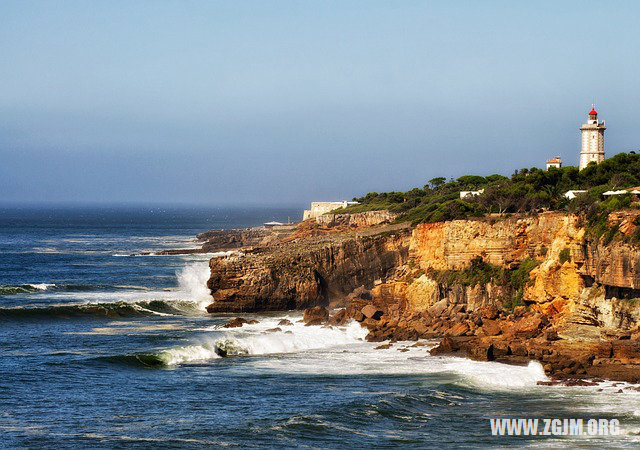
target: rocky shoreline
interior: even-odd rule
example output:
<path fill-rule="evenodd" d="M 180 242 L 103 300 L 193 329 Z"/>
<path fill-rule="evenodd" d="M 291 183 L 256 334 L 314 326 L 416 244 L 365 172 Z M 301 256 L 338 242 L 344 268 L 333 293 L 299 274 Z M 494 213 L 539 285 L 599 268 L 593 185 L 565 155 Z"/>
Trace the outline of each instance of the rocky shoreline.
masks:
<path fill-rule="evenodd" d="M 301 223 L 294 232 L 236 248 L 243 254 L 210 259 L 212 303 L 207 309 L 210 313 L 304 310 L 306 323 L 332 327 L 353 319 L 369 330 L 368 340 L 389 343 L 423 339 L 440 340 L 431 354 L 456 354 L 475 359 L 520 364 L 537 359 L 554 381 L 572 384 L 587 384 L 601 378 L 640 383 L 640 307 L 634 296 L 640 283 L 640 250 L 627 243 L 591 241 L 578 217 L 553 212 L 535 216 L 454 221 L 411 227 L 407 224 L 389 225 L 389 216 L 370 216 L 363 219 L 341 217 Z M 629 222 L 623 213 L 614 220 Z M 234 242 L 251 242 L 236 237 Z"/>

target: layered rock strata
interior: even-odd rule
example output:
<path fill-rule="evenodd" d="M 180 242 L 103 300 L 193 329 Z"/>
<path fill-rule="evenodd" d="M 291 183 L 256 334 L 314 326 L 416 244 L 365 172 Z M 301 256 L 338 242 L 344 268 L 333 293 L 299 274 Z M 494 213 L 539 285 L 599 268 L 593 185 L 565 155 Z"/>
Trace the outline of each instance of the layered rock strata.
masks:
<path fill-rule="evenodd" d="M 396 268 L 407 262 L 409 233 L 406 224 L 376 228 L 368 231 L 339 233 L 313 237 L 296 241 L 277 244 L 251 253 L 223 258 L 215 258 L 210 261 L 211 277 L 208 282 L 214 301 L 207 309 L 211 312 L 288 310 L 328 304 L 331 299 L 339 299 L 360 286 L 373 287 L 376 281 L 388 278 Z"/>

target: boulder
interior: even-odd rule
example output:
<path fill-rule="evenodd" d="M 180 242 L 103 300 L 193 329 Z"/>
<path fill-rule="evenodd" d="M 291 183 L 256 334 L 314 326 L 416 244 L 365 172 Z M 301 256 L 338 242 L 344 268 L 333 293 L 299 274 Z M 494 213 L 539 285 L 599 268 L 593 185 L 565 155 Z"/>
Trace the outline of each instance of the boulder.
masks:
<path fill-rule="evenodd" d="M 333 315 L 329 317 L 328 323 L 331 325 L 337 326 L 345 324 L 348 320 L 347 310 L 343 308 L 334 313 Z"/>
<path fill-rule="evenodd" d="M 444 336 L 441 340 L 437 346 L 430 350 L 430 355 L 439 355 L 443 354 L 452 353 L 458 350 L 459 348 L 452 338 L 448 336 Z"/>
<path fill-rule="evenodd" d="M 303 319 L 305 325 L 318 325 L 326 322 L 329 316 L 329 312 L 327 308 L 323 306 L 316 306 L 304 310 Z"/>
<path fill-rule="evenodd" d="M 428 308 L 426 312 L 430 315 L 434 317 L 437 317 L 441 315 L 447 310 L 448 306 L 448 301 L 446 298 L 435 303 L 430 307 Z"/>
<path fill-rule="evenodd" d="M 315 318 L 317 319 L 312 319 L 307 321 L 305 324 L 305 326 L 317 326 L 325 324 L 326 321 L 325 320 L 320 318 Z"/>
<path fill-rule="evenodd" d="M 361 313 L 368 319 L 370 319 L 379 320 L 383 313 L 384 312 L 379 309 L 372 304 L 368 304 L 361 309 Z"/>
<path fill-rule="evenodd" d="M 291 321 L 287 319 L 283 319 L 278 322 L 278 326 L 289 326 L 293 325 Z"/>
<path fill-rule="evenodd" d="M 483 334 L 487 336 L 496 336 L 502 333 L 501 329 L 500 324 L 497 320 L 493 320 L 485 319 L 481 328 Z"/>
<path fill-rule="evenodd" d="M 258 323 L 258 321 L 253 319 L 249 320 L 245 319 L 241 317 L 237 317 L 223 325 L 224 328 L 228 328 L 239 327 L 243 326 L 245 324 L 254 324 Z"/>
<path fill-rule="evenodd" d="M 624 363 L 631 363 L 640 364 L 640 342 L 636 341 L 626 340 L 615 340 L 617 341 L 612 341 L 613 357 L 614 358 Z"/>
<path fill-rule="evenodd" d="M 494 305 L 488 305 L 482 308 L 481 309 L 481 315 L 483 319 L 485 319 L 494 320 L 498 318 L 500 313 L 499 309 Z"/>
<path fill-rule="evenodd" d="M 555 341 L 559 339 L 558 334 L 556 330 L 551 328 L 549 328 L 544 332 L 544 336 L 547 341 Z"/>
<path fill-rule="evenodd" d="M 541 330 L 544 325 L 544 322 L 542 318 L 538 316 L 529 316 L 521 319 L 514 324 L 513 329 L 514 334 L 520 337 L 525 338 L 532 338 L 540 334 Z"/>
<path fill-rule="evenodd" d="M 525 306 L 518 306 L 514 308 L 513 313 L 514 317 L 522 317 L 525 315 L 527 311 Z"/>
<path fill-rule="evenodd" d="M 469 330 L 469 326 L 468 324 L 463 322 L 464 323 L 458 323 L 452 326 L 449 331 L 448 333 L 452 336 L 461 336 L 466 334 Z"/>

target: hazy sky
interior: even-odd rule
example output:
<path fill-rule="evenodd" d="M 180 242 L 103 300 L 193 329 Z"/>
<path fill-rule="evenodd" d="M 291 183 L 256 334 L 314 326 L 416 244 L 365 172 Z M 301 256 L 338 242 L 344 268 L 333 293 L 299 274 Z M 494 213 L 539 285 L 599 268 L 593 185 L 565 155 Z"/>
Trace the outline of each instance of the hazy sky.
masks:
<path fill-rule="evenodd" d="M 548 157 L 560 154 L 566 162 L 577 166 L 580 141 L 578 129 L 594 99 L 601 118 L 607 120 L 605 147 L 608 154 L 639 148 L 640 63 L 640 2 L 566 1 L 299 1 L 113 1 L 0 1 L 0 202 L 72 202 L 243 203 L 298 204 L 313 200 L 337 200 L 374 191 L 401 190 L 421 185 L 434 176 L 456 177 L 465 174 L 512 173 L 515 168 L 541 166 Z"/>

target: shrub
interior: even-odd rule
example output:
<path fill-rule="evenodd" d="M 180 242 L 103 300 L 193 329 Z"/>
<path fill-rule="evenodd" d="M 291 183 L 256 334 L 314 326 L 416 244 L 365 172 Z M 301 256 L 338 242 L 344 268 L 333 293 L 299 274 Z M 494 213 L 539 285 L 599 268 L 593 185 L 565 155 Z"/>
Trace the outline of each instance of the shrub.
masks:
<path fill-rule="evenodd" d="M 571 261 L 571 253 L 569 248 L 565 248 L 560 252 L 559 256 L 559 260 L 561 264 L 562 264 L 568 261 Z"/>

